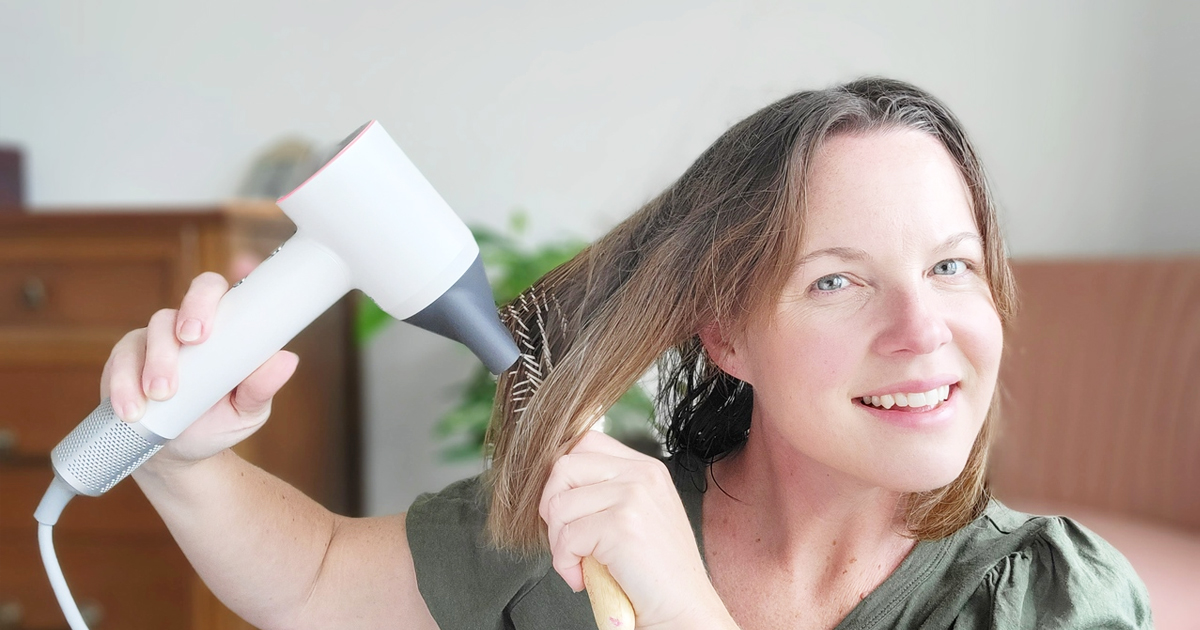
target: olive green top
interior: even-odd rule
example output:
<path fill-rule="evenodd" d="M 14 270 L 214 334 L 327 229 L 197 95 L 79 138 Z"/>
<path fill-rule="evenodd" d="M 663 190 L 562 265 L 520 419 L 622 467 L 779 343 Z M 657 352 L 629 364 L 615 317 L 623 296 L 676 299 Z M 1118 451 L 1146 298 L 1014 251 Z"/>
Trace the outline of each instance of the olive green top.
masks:
<path fill-rule="evenodd" d="M 1153 628 L 1146 589 L 1126 559 L 1107 542 L 1068 518 L 1033 516 L 1016 512 L 993 500 L 979 518 L 946 539 L 919 542 L 895 571 L 846 616 L 836 629 L 950 629 Z M 418 496 L 407 514 L 407 533 L 420 591 L 441 630 L 519 630 L 570 629 L 595 630 L 586 593 L 573 593 L 551 566 L 549 554 L 526 559 L 489 547 L 483 539 L 487 500 L 479 477 L 456 482 L 439 493 Z M 700 512 L 706 475 L 669 465 L 703 556 Z"/>

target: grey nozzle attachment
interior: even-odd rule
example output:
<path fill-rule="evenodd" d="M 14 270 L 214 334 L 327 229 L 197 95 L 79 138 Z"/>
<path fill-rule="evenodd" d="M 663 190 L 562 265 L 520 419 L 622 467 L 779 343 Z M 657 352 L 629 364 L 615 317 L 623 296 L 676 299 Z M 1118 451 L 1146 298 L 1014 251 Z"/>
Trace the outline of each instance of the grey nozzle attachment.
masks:
<path fill-rule="evenodd" d="M 404 321 L 440 335 L 463 343 L 480 359 L 491 373 L 498 375 L 515 363 L 519 356 L 519 351 L 510 333 L 500 322 L 492 296 L 492 291 L 479 256 L 453 286 L 427 307 Z"/>

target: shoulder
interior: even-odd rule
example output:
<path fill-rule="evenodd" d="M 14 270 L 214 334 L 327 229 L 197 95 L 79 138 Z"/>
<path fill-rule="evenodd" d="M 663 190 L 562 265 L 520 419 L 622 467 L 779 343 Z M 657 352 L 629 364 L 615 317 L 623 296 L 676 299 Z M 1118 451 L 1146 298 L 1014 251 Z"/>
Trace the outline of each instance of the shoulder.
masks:
<path fill-rule="evenodd" d="M 513 597 L 531 580 L 536 580 L 546 573 L 548 566 L 537 557 L 524 557 L 494 548 L 487 542 L 485 529 L 488 499 L 482 475 L 455 482 L 439 492 L 422 494 L 411 504 L 406 517 L 406 532 L 421 592 L 433 611 L 439 602 L 446 601 L 460 608 L 470 608 L 470 603 L 463 600 L 488 590 L 488 599 L 500 596 Z"/>
<path fill-rule="evenodd" d="M 521 555 L 496 548 L 488 542 L 485 528 L 490 498 L 482 475 L 455 482 L 439 492 L 422 494 L 411 504 L 406 517 L 406 530 L 419 590 L 431 613 L 442 629 L 465 628 L 539 627 L 548 611 L 557 609 L 560 615 L 578 616 L 580 610 L 590 616 L 586 596 L 581 601 L 552 569 L 548 554 Z"/>
<path fill-rule="evenodd" d="M 1084 628 L 1091 627 L 1122 628 L 1151 628 L 1149 602 L 1144 585 L 1124 556 L 1105 540 L 1068 517 L 1031 515 L 1012 510 L 994 499 L 979 518 L 954 537 L 960 538 L 955 562 L 975 567 L 979 580 L 964 606 L 964 613 L 972 617 L 987 617 L 990 627 Z"/>
<path fill-rule="evenodd" d="M 411 524 L 415 516 L 417 521 L 439 518 L 444 518 L 447 513 L 451 513 L 460 519 L 471 521 L 481 521 L 486 518 L 487 496 L 482 474 L 454 482 L 437 492 L 423 493 L 414 500 L 408 511 L 408 519 Z"/>

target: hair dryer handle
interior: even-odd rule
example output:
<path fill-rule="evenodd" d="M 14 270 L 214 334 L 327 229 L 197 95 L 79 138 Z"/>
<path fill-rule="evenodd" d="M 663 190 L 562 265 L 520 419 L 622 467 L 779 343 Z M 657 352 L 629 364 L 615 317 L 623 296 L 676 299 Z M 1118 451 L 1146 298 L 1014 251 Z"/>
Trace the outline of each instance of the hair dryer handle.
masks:
<path fill-rule="evenodd" d="M 349 271 L 340 258 L 312 239 L 298 232 L 241 282 L 234 285 L 219 301 L 209 338 L 202 344 L 180 348 L 177 393 L 167 401 L 147 401 L 145 413 L 137 423 L 127 424 L 116 418 L 107 399 L 51 452 L 56 472 L 82 494 L 97 496 L 128 475 L 167 441 L 177 436 L 353 287 Z"/>

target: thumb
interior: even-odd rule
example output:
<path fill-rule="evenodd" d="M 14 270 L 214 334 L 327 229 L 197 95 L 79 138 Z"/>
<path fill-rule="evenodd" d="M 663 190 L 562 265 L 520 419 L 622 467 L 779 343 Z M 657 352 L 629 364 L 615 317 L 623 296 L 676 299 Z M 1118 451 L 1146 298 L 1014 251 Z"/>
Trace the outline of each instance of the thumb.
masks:
<path fill-rule="evenodd" d="M 267 409 L 273 397 L 294 373 L 298 365 L 299 357 L 295 353 L 284 350 L 275 354 L 236 387 L 231 397 L 231 404 L 242 415 L 255 415 Z"/>

